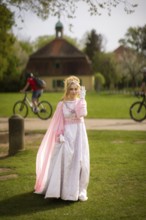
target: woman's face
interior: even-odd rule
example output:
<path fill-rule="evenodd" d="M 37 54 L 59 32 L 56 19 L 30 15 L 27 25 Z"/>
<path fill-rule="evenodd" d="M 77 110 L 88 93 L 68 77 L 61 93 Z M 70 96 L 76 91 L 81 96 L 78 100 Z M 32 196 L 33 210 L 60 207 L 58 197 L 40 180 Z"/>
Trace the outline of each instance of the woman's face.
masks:
<path fill-rule="evenodd" d="M 68 98 L 70 98 L 72 100 L 76 99 L 79 93 L 79 87 L 75 84 L 74 83 L 72 84 L 71 85 L 68 92 Z"/>

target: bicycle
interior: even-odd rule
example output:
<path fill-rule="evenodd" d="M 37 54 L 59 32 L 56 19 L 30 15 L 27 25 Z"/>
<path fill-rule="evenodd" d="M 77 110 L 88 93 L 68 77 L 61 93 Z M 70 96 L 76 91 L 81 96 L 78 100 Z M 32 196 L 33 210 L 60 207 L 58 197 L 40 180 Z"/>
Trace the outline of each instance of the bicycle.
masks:
<path fill-rule="evenodd" d="M 29 110 L 29 106 L 30 108 L 34 114 L 38 116 L 40 119 L 45 120 L 49 119 L 52 115 L 53 109 L 51 104 L 47 101 L 41 101 L 39 102 L 37 107 L 38 111 L 36 112 L 33 111 L 33 107 L 32 103 L 27 96 L 27 92 L 25 92 L 24 97 L 23 99 L 16 102 L 13 107 L 13 114 L 18 114 L 22 116 L 24 118 L 26 118 L 28 114 Z"/>
<path fill-rule="evenodd" d="M 130 113 L 130 117 L 134 120 L 138 122 L 141 122 L 146 119 L 146 94 L 144 93 L 136 93 L 136 96 L 141 97 L 142 97 L 142 100 L 141 101 L 137 101 L 132 104 L 129 111 Z"/>

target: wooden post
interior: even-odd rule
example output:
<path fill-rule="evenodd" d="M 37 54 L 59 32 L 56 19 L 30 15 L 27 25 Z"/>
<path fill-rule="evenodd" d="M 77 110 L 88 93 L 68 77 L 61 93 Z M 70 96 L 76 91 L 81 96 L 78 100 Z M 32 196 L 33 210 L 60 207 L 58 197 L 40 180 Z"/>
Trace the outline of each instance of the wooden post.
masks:
<path fill-rule="evenodd" d="M 17 115 L 13 115 L 13 116 L 9 118 L 9 154 L 10 156 L 15 154 L 19 151 L 24 149 L 24 120 L 21 116 Z"/>

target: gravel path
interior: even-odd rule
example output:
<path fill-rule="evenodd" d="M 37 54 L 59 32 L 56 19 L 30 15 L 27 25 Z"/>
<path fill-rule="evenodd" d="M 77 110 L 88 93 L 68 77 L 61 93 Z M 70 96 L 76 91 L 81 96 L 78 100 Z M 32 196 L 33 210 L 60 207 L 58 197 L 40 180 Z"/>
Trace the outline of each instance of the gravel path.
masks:
<path fill-rule="evenodd" d="M 136 122 L 130 119 L 108 119 L 85 119 L 85 122 L 87 130 L 137 130 L 146 131 L 146 120 L 142 122 Z M 25 131 L 34 130 L 45 130 L 48 128 L 50 121 L 50 119 L 46 120 L 41 120 L 37 118 L 36 119 L 32 118 L 26 118 L 24 121 Z M 9 127 L 9 118 L 0 118 L 0 132 L 7 131 L 8 131 Z"/>

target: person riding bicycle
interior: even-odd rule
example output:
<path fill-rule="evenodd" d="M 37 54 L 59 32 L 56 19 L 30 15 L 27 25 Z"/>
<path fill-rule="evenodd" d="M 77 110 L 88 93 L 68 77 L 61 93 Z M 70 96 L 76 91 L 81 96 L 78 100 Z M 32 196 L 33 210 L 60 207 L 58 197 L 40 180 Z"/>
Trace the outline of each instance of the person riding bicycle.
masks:
<path fill-rule="evenodd" d="M 146 96 L 146 67 L 145 67 L 140 71 L 143 73 L 143 77 L 141 87 L 140 88 L 141 92 L 145 94 Z"/>
<path fill-rule="evenodd" d="M 23 89 L 21 90 L 20 91 L 20 92 L 24 92 L 30 87 L 32 91 L 32 99 L 33 109 L 34 113 L 37 113 L 38 109 L 37 108 L 38 102 L 38 98 L 42 95 L 43 91 L 43 89 L 41 89 L 37 86 L 33 73 L 26 73 L 26 83 Z"/>

